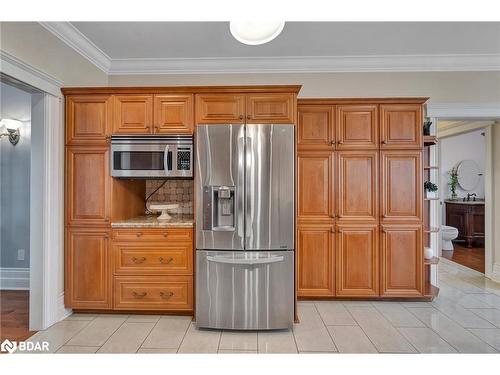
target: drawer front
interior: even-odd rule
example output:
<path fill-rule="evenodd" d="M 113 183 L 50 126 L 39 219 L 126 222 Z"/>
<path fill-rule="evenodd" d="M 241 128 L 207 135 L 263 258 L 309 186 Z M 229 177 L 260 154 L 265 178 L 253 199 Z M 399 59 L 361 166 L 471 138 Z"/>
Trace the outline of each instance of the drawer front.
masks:
<path fill-rule="evenodd" d="M 193 309 L 193 283 L 192 276 L 166 276 L 162 277 L 114 277 L 114 309 L 119 310 L 179 310 L 188 311 Z"/>
<path fill-rule="evenodd" d="M 187 241 L 192 242 L 193 236 L 193 228 L 165 228 L 161 229 L 131 228 L 125 229 L 113 229 L 113 240 L 118 241 Z"/>
<path fill-rule="evenodd" d="M 163 274 L 192 274 L 193 252 L 191 243 L 170 243 L 162 245 L 152 244 L 147 246 L 131 243 L 121 244 L 123 243 L 113 243 L 114 267 L 114 273 L 118 275 L 140 275 L 144 274 L 148 275 Z"/>

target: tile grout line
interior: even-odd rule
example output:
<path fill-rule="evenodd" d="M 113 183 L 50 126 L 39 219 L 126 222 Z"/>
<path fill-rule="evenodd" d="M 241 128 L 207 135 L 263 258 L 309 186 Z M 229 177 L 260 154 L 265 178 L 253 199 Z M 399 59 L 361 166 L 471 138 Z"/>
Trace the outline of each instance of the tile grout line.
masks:
<path fill-rule="evenodd" d="M 128 315 L 123 322 L 115 329 L 107 339 L 99 348 L 96 352 L 97 353 L 110 339 L 125 323 L 128 318 Z"/>
<path fill-rule="evenodd" d="M 330 338 L 337 353 L 339 353 L 339 350 L 335 342 L 335 341 L 331 335 L 326 324 L 325 323 L 319 311 L 315 302 L 313 302 L 314 307 L 320 319 L 323 324 L 324 328 L 325 328 L 327 333 Z"/>
<path fill-rule="evenodd" d="M 357 325 L 373 346 L 379 355 L 381 353 L 380 351 L 372 340 L 367 334 L 364 330 L 363 328 L 355 318 L 354 316 L 348 308 L 348 307 L 343 304 L 342 304 L 348 313 L 351 317 L 357 324 Z"/>
<path fill-rule="evenodd" d="M 66 344 L 74 337 L 89 325 L 92 321 L 88 321 L 86 325 L 81 328 L 81 329 L 76 332 L 68 339 L 58 348 L 57 349 L 54 353 L 56 353 Z M 45 330 L 46 331 L 49 329 Z M 50 326 L 49 328 L 51 328 Z"/>
<path fill-rule="evenodd" d="M 178 353 L 182 344 L 183 343 L 188 331 L 189 331 L 189 329 L 193 323 L 192 319 L 187 326 L 187 327 L 181 340 L 181 341 L 178 346 L 177 349 L 176 353 Z"/>
<path fill-rule="evenodd" d="M 144 343 L 147 339 L 153 330 L 157 325 L 159 322 L 161 318 L 161 315 L 160 317 L 157 321 L 149 331 L 148 333 L 142 341 L 135 353 L 139 353 L 138 352 L 142 347 Z"/>
<path fill-rule="evenodd" d="M 479 339 L 482 342 L 491 347 L 492 347 L 493 350 L 498 353 L 500 351 L 498 350 L 494 347 L 488 343 L 480 337 L 475 334 L 475 333 L 471 331 L 472 330 L 464 327 L 464 329 L 465 329 L 475 337 Z M 472 329 L 474 329 L 473 327 Z"/>

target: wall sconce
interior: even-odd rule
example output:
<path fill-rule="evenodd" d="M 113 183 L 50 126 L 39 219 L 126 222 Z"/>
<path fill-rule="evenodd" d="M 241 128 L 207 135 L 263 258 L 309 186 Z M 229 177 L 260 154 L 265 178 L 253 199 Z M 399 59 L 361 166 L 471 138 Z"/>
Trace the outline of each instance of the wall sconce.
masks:
<path fill-rule="evenodd" d="M 8 136 L 10 143 L 15 146 L 19 142 L 20 138 L 20 133 L 19 128 L 22 124 L 22 122 L 18 120 L 10 119 L 0 119 L 0 138 L 4 136 Z"/>

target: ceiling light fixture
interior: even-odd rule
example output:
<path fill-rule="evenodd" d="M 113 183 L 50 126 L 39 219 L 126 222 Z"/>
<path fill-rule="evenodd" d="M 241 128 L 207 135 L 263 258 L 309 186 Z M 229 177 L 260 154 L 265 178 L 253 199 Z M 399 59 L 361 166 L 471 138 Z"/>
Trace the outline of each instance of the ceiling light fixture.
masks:
<path fill-rule="evenodd" d="M 279 35 L 284 28 L 285 22 L 283 21 L 230 21 L 230 31 L 234 38 L 243 44 L 252 45 L 258 45 L 268 43 Z"/>
<path fill-rule="evenodd" d="M 18 120 L 10 119 L 0 119 L 0 138 L 3 136 L 7 136 L 11 144 L 15 146 L 19 142 L 20 138 L 20 132 L 19 128 L 22 124 L 22 122 Z"/>

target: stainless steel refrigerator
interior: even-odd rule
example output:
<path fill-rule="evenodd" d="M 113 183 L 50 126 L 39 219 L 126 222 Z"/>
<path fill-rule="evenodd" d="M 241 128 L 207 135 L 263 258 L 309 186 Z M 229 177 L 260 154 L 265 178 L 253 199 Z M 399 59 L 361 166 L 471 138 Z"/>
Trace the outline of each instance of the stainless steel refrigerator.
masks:
<path fill-rule="evenodd" d="M 280 329 L 292 327 L 294 315 L 294 126 L 290 124 L 252 124 L 248 125 L 198 125 L 196 133 L 195 148 L 196 250 L 196 323 L 198 327 L 229 329 Z"/>

